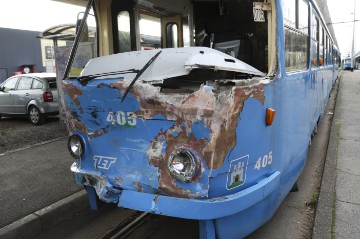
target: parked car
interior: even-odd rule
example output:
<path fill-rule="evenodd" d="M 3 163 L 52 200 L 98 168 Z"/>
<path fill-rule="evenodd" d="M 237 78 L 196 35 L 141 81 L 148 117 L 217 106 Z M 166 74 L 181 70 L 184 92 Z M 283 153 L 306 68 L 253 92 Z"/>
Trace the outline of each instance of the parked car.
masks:
<path fill-rule="evenodd" d="M 59 112 L 58 93 L 56 83 L 56 73 L 32 73 L 30 74 L 25 74 L 13 76 L 9 78 L 0 84 L 0 117 L 5 116 L 15 117 L 17 116 L 30 118 L 31 124 L 38 125 L 43 123 L 48 115 L 57 115 Z"/>

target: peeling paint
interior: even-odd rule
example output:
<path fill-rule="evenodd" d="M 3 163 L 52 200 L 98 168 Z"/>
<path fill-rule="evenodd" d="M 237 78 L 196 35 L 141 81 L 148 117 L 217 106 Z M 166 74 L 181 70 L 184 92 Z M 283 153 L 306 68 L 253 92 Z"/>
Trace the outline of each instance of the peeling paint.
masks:
<path fill-rule="evenodd" d="M 78 107 L 80 104 L 80 103 L 77 97 L 82 95 L 82 91 L 79 88 L 75 87 L 75 85 L 71 83 L 66 83 L 62 85 L 67 94 Z"/>
<path fill-rule="evenodd" d="M 148 142 L 143 142 L 138 138 L 126 137 L 114 144 L 117 148 L 125 140 L 138 142 L 133 144 L 144 144 L 144 148 L 140 149 L 135 146 L 133 150 L 145 153 L 149 165 L 158 169 L 157 175 L 153 174 L 148 178 L 157 178 L 157 185 L 147 185 L 140 181 L 133 181 L 131 187 L 139 192 L 150 191 L 155 191 L 161 194 L 187 198 L 199 198 L 208 197 L 209 187 L 209 179 L 212 175 L 212 171 L 222 167 L 227 157 L 237 144 L 236 130 L 244 104 L 250 98 L 256 99 L 263 105 L 265 100 L 264 85 L 270 82 L 268 78 L 260 77 L 251 77 L 245 74 L 239 73 L 216 72 L 212 70 L 192 70 L 191 75 L 177 76 L 173 78 L 152 81 L 148 79 L 144 81 L 139 80 L 130 88 L 132 78 L 125 76 L 121 78 L 101 79 L 94 80 L 86 85 L 68 81 L 63 86 L 69 101 L 67 104 L 68 124 L 70 131 L 78 131 L 94 140 L 110 133 L 117 127 L 130 127 L 125 125 L 118 125 L 112 121 L 107 124 L 104 114 L 114 113 L 120 110 L 128 117 L 135 118 L 146 129 L 147 122 L 155 121 L 172 122 L 169 127 L 161 128 L 156 132 L 149 128 L 148 130 L 154 135 Z M 181 184 L 171 175 L 167 165 L 170 154 L 179 148 L 183 148 L 193 151 L 196 158 L 197 170 L 190 184 Z M 119 175 L 114 175 L 116 185 L 122 187 L 130 182 L 117 179 Z M 87 105 L 82 103 L 81 98 L 86 94 L 85 99 L 89 101 Z M 129 93 L 122 104 L 121 101 L 123 96 L 129 89 Z M 97 95 L 100 90 L 108 95 Z M 147 170 L 145 165 L 138 165 L 143 170 Z M 89 123 L 84 124 L 84 116 Z M 227 78 L 228 74 L 233 78 Z M 134 123 L 132 127 L 138 127 Z"/>
<path fill-rule="evenodd" d="M 158 136 L 154 138 L 150 146 L 147 151 L 151 165 L 158 167 L 160 172 L 159 183 L 159 189 L 166 194 L 182 197 L 194 197 L 204 193 L 195 192 L 195 194 L 190 194 L 181 188 L 178 187 L 174 179 L 170 174 L 167 165 L 167 160 L 172 152 L 179 147 L 192 148 L 206 163 L 207 169 L 215 169 L 221 167 L 229 151 L 233 149 L 236 144 L 236 126 L 245 101 L 249 98 L 254 98 L 258 100 L 263 104 L 265 99 L 264 92 L 264 86 L 257 80 L 252 81 L 248 80 L 241 86 L 229 86 L 227 82 L 217 82 L 213 91 L 204 91 L 205 85 L 201 86 L 199 90 L 191 94 L 169 94 L 160 92 L 160 88 L 147 84 L 136 83 L 132 92 L 137 99 L 141 106 L 139 111 L 136 112 L 137 117 L 143 120 L 151 120 L 158 115 L 162 115 L 168 120 L 174 121 L 177 123 L 165 132 L 159 132 Z M 204 138 L 198 139 L 193 133 L 191 128 L 198 120 L 202 120 L 210 130 L 210 138 Z M 125 89 L 124 82 L 111 84 L 111 87 L 115 87 L 122 91 Z M 201 172 L 193 180 L 195 183 L 201 176 Z M 166 141 L 166 149 L 162 153 L 162 148 Z"/>

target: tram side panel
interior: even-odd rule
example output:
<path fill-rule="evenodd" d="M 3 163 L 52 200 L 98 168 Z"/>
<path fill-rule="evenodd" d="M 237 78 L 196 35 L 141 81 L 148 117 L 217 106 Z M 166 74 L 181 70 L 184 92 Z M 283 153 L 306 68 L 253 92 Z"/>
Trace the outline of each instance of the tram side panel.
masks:
<path fill-rule="evenodd" d="M 167 89 L 162 85 L 141 81 L 131 83 L 130 75 L 97 77 L 85 82 L 69 79 L 64 82 L 65 96 L 70 129 L 74 147 L 81 143 L 84 150 L 72 167 L 76 182 L 94 191 L 101 200 L 128 208 L 165 215 L 199 220 L 203 232 L 212 231 L 220 238 L 243 238 L 270 219 L 295 182 L 305 164 L 312 130 L 324 109 L 331 86 L 328 71 L 309 71 L 287 74 L 284 66 L 283 33 L 282 21 L 280 15 L 277 30 L 277 38 L 279 67 L 277 75 L 271 80 L 259 77 L 230 80 L 222 79 L 211 82 L 203 81 L 195 91 Z M 149 69 L 150 75 L 155 76 L 159 73 L 152 68 L 160 59 L 174 64 L 171 69 L 182 60 L 187 63 L 189 53 L 214 57 L 220 54 L 211 49 L 201 48 L 175 50 L 164 50 Z M 93 71 L 93 74 L 107 72 L 107 65 L 124 62 L 125 53 L 99 58 L 83 70 Z M 132 62 L 139 65 L 129 67 L 129 71 L 144 65 L 154 51 L 128 53 L 137 55 Z M 266 125 L 267 108 L 275 109 L 276 114 L 272 124 Z M 183 63 L 179 68 L 182 73 L 173 78 L 167 75 L 163 78 L 181 82 L 185 67 Z M 238 63 L 237 59 L 221 55 L 226 61 Z M 170 69 L 170 68 L 162 67 L 163 73 Z"/>

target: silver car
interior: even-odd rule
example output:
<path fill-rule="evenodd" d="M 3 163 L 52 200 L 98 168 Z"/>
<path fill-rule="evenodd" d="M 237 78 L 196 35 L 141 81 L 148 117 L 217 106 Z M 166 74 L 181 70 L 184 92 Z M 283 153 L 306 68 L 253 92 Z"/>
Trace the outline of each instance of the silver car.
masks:
<path fill-rule="evenodd" d="M 0 120 L 2 116 L 27 116 L 34 125 L 38 125 L 44 122 L 48 115 L 57 115 L 59 111 L 58 94 L 56 83 L 56 73 L 33 73 L 31 74 L 26 74 L 13 76 L 6 80 L 0 84 Z"/>

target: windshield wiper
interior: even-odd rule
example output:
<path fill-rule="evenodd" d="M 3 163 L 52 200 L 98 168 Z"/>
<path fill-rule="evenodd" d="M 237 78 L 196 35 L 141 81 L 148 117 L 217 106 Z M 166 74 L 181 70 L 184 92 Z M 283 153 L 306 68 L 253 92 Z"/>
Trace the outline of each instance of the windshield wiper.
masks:
<path fill-rule="evenodd" d="M 123 102 L 123 101 L 135 83 L 136 81 L 146 70 L 154 61 L 160 54 L 163 51 L 160 51 L 150 59 L 146 64 L 137 74 L 128 87 L 125 92 L 122 98 L 121 102 Z"/>
<path fill-rule="evenodd" d="M 91 75 L 81 76 L 76 79 L 83 85 L 87 84 L 87 82 L 96 78 L 99 77 L 105 76 L 118 75 L 132 73 L 139 73 L 140 71 L 141 70 L 132 69 L 128 69 L 130 70 L 118 71 L 114 72 L 100 73 Z"/>

